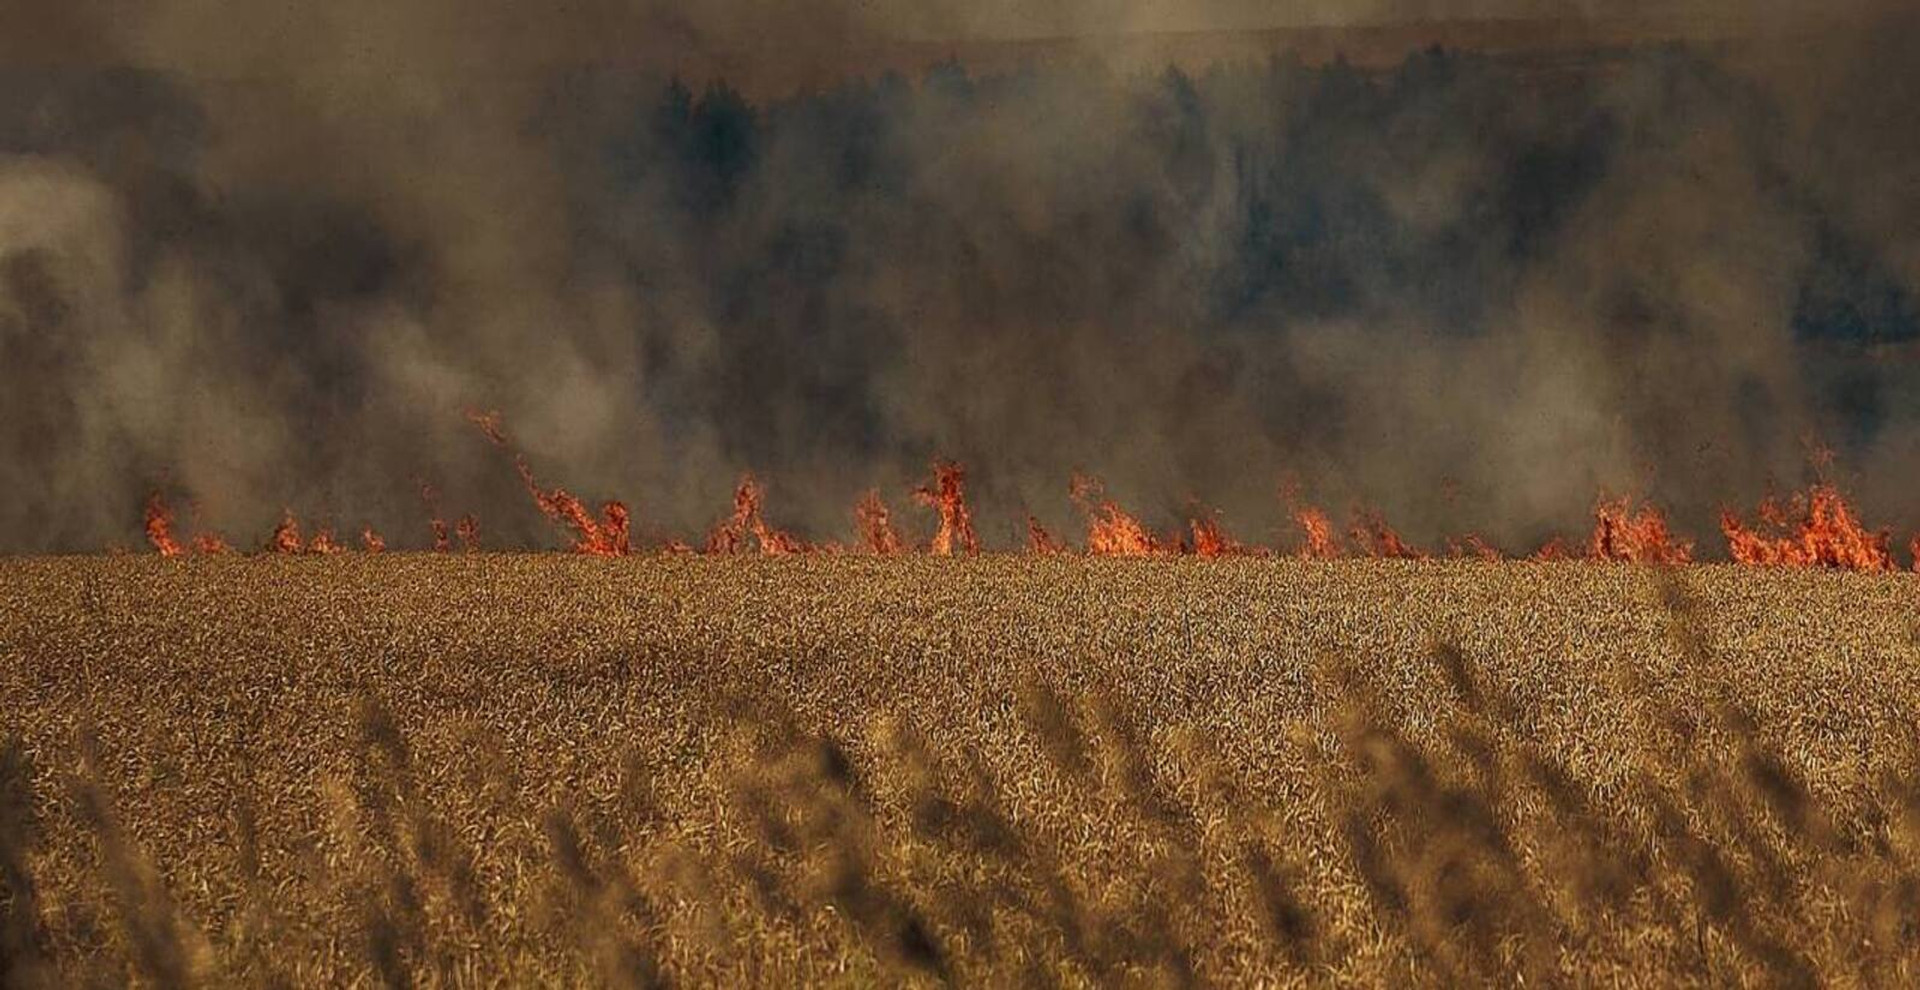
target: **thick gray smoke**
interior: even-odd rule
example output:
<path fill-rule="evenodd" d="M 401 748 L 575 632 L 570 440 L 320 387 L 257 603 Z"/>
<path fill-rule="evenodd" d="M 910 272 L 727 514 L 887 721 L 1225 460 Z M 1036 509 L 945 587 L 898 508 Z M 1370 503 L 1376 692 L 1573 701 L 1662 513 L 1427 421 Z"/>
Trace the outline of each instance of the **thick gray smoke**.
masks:
<path fill-rule="evenodd" d="M 463 409 L 498 409 L 538 476 L 590 499 L 625 498 L 643 535 L 694 537 L 721 512 L 741 471 L 768 481 L 770 516 L 818 538 L 845 538 L 857 494 L 875 485 L 910 519 L 907 491 L 937 454 L 968 464 L 983 537 L 1011 546 L 1031 511 L 1060 531 L 1077 528 L 1067 479 L 1084 470 L 1156 526 L 1203 499 L 1246 539 L 1285 540 L 1281 483 L 1334 510 L 1368 503 L 1420 541 L 1472 529 L 1517 550 L 1582 523 L 1599 490 L 1647 494 L 1714 550 L 1713 510 L 1802 482 L 1811 440 L 1836 448 L 1836 472 L 1877 522 L 1918 525 L 1920 276 L 1920 22 L 1853 5 L 1818 22 L 1698 6 L 1665 23 L 1681 44 L 1593 4 L 1423 5 L 1420 16 L 1552 15 L 1554 28 L 1432 28 L 1489 44 L 1379 55 L 1424 28 L 1355 35 L 1367 58 L 1223 57 L 1185 37 L 1176 66 L 1086 43 L 955 45 L 993 65 L 923 64 L 940 39 L 1261 26 L 1249 4 L 912 5 L 581 3 L 535 14 L 501 3 L 353 1 L 264 14 L 243 3 L 178 0 L 134 6 L 44 4 L 0 56 L 0 550 L 27 552 L 138 544 L 141 501 L 155 487 L 240 544 L 257 542 L 284 509 L 352 531 L 369 522 L 402 547 L 427 541 L 421 481 L 441 490 L 448 515 L 476 512 L 492 545 L 553 544 L 506 457 L 465 421 Z M 1404 4 L 1322 5 L 1315 23 L 1394 24 Z"/>

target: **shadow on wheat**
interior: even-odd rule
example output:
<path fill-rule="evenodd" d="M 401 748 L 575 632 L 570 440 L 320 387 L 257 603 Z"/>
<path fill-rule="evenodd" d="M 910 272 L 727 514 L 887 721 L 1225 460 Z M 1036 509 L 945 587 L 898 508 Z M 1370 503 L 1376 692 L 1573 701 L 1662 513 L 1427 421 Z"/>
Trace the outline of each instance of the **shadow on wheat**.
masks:
<path fill-rule="evenodd" d="M 1920 765 L 1905 715 L 1919 699 L 1908 587 L 1898 578 L 1574 565 L 984 560 L 881 567 L 857 560 L 639 561 L 612 570 L 542 556 L 373 561 L 30 561 L 5 564 L 0 736 L 0 980 L 10 985 L 471 985 L 536 982 L 592 985 L 1414 983 L 1909 984 L 1920 946 Z"/>

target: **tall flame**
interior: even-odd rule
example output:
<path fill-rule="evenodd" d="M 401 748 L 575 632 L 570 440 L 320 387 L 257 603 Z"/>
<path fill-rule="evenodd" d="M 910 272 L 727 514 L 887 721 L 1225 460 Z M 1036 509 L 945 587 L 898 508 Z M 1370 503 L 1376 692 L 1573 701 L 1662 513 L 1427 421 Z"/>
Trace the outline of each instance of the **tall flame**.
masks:
<path fill-rule="evenodd" d="M 572 549 L 578 553 L 596 556 L 624 556 L 630 552 L 630 516 L 625 504 L 616 500 L 605 502 L 597 519 L 582 501 L 562 488 L 542 489 L 522 457 L 516 456 L 516 468 L 537 506 L 549 518 L 570 528 L 574 535 Z"/>
<path fill-rule="evenodd" d="M 573 533 L 572 550 L 582 554 L 607 557 L 626 556 L 630 551 L 630 514 L 624 503 L 612 500 L 604 503 L 598 517 L 579 499 L 562 488 L 544 489 L 537 481 L 523 455 L 514 452 L 515 468 L 539 510 L 550 519 L 570 529 Z M 505 431 L 503 417 L 498 411 L 469 411 L 465 415 L 494 446 L 511 451 L 512 447 Z M 439 539 L 439 531 L 436 526 L 436 545 Z"/>
<path fill-rule="evenodd" d="M 386 549 L 386 542 L 383 536 L 370 526 L 363 528 L 361 535 L 363 549 L 369 553 L 383 553 Z"/>
<path fill-rule="evenodd" d="M 891 521 L 889 508 L 877 490 L 869 490 L 855 506 L 854 513 L 856 524 L 863 546 L 872 553 L 884 555 L 898 554 L 905 549 L 904 543 Z"/>
<path fill-rule="evenodd" d="M 965 496 L 965 470 L 957 463 L 937 459 L 932 466 L 933 478 L 914 492 L 916 500 L 936 510 L 940 518 L 939 527 L 928 549 L 935 555 L 948 556 L 958 553 L 974 554 L 979 548 Z"/>
<path fill-rule="evenodd" d="M 601 529 L 602 541 L 599 548 L 603 555 L 623 556 L 631 553 L 631 524 L 629 511 L 623 502 L 610 500 L 602 504 L 601 513 L 602 522 Z"/>
<path fill-rule="evenodd" d="M 173 557 L 182 555 L 184 551 L 172 534 L 173 514 L 160 492 L 154 491 L 149 495 L 145 507 L 144 527 L 148 540 L 162 557 Z"/>
<path fill-rule="evenodd" d="M 1326 514 L 1317 508 L 1309 505 L 1296 506 L 1292 513 L 1293 519 L 1302 531 L 1303 541 L 1299 556 L 1306 559 L 1333 559 L 1342 555 L 1342 549 L 1335 535 L 1334 528 Z"/>
<path fill-rule="evenodd" d="M 810 549 L 806 543 L 791 535 L 767 524 L 762 515 L 763 488 L 751 474 L 744 474 L 736 488 L 732 514 L 714 527 L 706 539 L 707 553 L 738 553 L 746 550 L 748 536 L 752 537 L 763 555 L 785 555 L 805 552 Z"/>

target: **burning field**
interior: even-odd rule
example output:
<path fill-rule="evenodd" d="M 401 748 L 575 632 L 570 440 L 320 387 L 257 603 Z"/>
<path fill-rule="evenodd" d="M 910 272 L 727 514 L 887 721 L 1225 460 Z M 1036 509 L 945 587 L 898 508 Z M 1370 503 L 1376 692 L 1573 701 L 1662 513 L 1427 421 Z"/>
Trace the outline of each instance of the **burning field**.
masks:
<path fill-rule="evenodd" d="M 1443 549 L 1430 551 L 1410 543 L 1376 510 L 1361 505 L 1350 509 L 1344 540 L 1330 513 L 1301 499 L 1293 482 L 1282 483 L 1278 492 L 1293 539 L 1280 548 L 1240 541 L 1227 532 L 1218 512 L 1190 498 L 1185 522 L 1160 533 L 1108 496 L 1099 479 L 1075 473 L 1067 490 L 1085 525 L 1084 553 L 1097 557 L 1193 556 L 1203 558 L 1293 556 L 1316 561 L 1347 557 L 1402 560 L 1465 558 L 1491 562 L 1506 559 L 1503 551 L 1475 533 L 1445 540 Z M 931 512 L 935 530 L 923 543 L 906 535 L 879 488 L 868 489 L 851 509 L 852 540 L 809 541 L 777 526 L 766 517 L 764 487 L 750 472 L 739 479 L 729 512 L 714 523 L 697 550 L 708 555 L 759 554 L 769 556 L 858 553 L 889 557 L 918 552 L 940 557 L 976 554 L 983 550 L 967 495 L 967 471 L 959 462 L 935 460 L 928 481 L 910 491 L 912 501 Z M 1885 572 L 1900 570 L 1890 528 L 1871 529 L 1828 476 L 1833 454 L 1817 446 L 1812 449 L 1813 484 L 1784 499 L 1768 493 L 1749 520 L 1735 509 L 1722 507 L 1718 518 L 1728 560 L 1746 566 Z M 635 542 L 632 513 L 624 501 L 608 500 L 596 509 L 562 487 L 545 488 L 506 434 L 499 412 L 467 413 L 489 443 L 511 454 L 514 469 L 538 513 L 566 534 L 571 552 L 592 557 L 620 558 L 651 549 L 673 554 L 696 553 L 695 545 L 670 536 L 650 548 Z M 1524 558 L 1542 562 L 1581 560 L 1600 563 L 1683 565 L 1695 562 L 1695 541 L 1674 531 L 1661 507 L 1630 496 L 1613 497 L 1603 491 L 1593 505 L 1591 533 L 1578 541 L 1557 535 Z M 218 532 L 196 531 L 190 540 L 176 530 L 175 511 L 157 490 L 145 503 L 143 530 L 152 549 L 164 557 L 234 554 L 234 546 Z M 289 508 L 259 550 L 278 555 L 338 554 L 350 549 L 325 525 L 303 538 L 300 522 Z M 1029 513 L 1025 522 L 1024 553 L 1048 557 L 1076 550 Z M 440 554 L 455 549 L 434 488 L 423 481 L 420 494 L 430 514 L 431 549 Z M 463 553 L 479 549 L 479 519 L 469 513 L 455 527 Z M 375 554 L 387 551 L 387 539 L 370 526 L 362 528 L 358 550 Z M 1908 544 L 1913 570 L 1920 571 L 1920 533 Z"/>
<path fill-rule="evenodd" d="M 1793 4 L 1443 3 L 1048 2 L 339 0 L 329 4 L 26 2 L 0 45 L 0 986 L 1373 986 L 1920 985 L 1920 246 L 1920 19 L 1909 0 Z"/>
<path fill-rule="evenodd" d="M 641 984 L 1481 983 L 1522 974 L 1529 984 L 1907 984 L 1920 953 L 1920 755 L 1910 714 L 1920 702 L 1911 578 L 1783 568 L 1254 558 L 1111 560 L 1056 554 L 779 556 L 346 553 L 332 556 L 18 558 L 0 565 L 0 962 L 8 985 Z"/>

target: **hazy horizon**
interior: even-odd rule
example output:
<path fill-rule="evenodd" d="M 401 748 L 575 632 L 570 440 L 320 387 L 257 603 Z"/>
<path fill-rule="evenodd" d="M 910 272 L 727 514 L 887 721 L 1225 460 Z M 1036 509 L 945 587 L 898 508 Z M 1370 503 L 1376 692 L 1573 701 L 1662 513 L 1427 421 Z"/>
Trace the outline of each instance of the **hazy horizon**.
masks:
<path fill-rule="evenodd" d="M 1873 523 L 1919 525 L 1920 389 L 1904 360 L 1920 329 L 1920 195 L 1911 17 L 1822 33 L 1763 11 L 1739 15 L 1748 44 L 1563 46 L 1562 38 L 1637 38 L 1618 25 L 1710 10 L 1583 5 L 1534 30 L 1465 31 L 1431 52 L 1425 31 L 1332 33 L 1292 60 L 1258 34 L 1052 60 L 918 48 L 898 76 L 823 70 L 871 39 L 986 23 L 810 3 L 674 6 L 581 3 L 548 20 L 443 0 L 280 8 L 175 0 L 116 17 L 115 4 L 44 8 L 38 31 L 105 69 L 55 70 L 14 61 L 0 113 L 0 477 L 0 550 L 85 549 L 137 541 L 139 506 L 153 489 L 201 508 L 203 524 L 251 542 L 283 511 L 422 540 L 421 480 L 509 546 L 553 541 L 505 455 L 478 438 L 462 412 L 498 408 L 543 483 L 632 504 L 638 533 L 698 536 L 747 470 L 767 478 L 770 515 L 821 539 L 845 534 L 853 501 L 871 485 L 921 528 L 907 495 L 939 455 L 968 464 L 986 538 L 1006 546 L 1030 511 L 1059 532 L 1077 525 L 1067 479 L 1084 470 L 1160 528 L 1201 499 L 1244 536 L 1269 542 L 1284 525 L 1281 484 L 1334 509 L 1370 504 L 1423 542 L 1472 529 L 1516 548 L 1583 525 L 1600 491 L 1649 495 L 1710 548 L 1716 509 L 1800 484 L 1812 441 L 1824 442 Z M 782 37 L 786 62 L 716 60 L 799 86 L 705 85 L 684 61 L 721 44 Z M 1099 9 L 1116 25 L 1208 22 L 1228 6 L 1049 7 L 1076 31 Z M 610 72 L 563 62 L 502 88 L 484 81 L 538 56 L 620 50 L 636 30 L 652 40 Z M 1397 10 L 1402 21 L 1509 7 L 1343 5 L 1348 20 Z"/>

